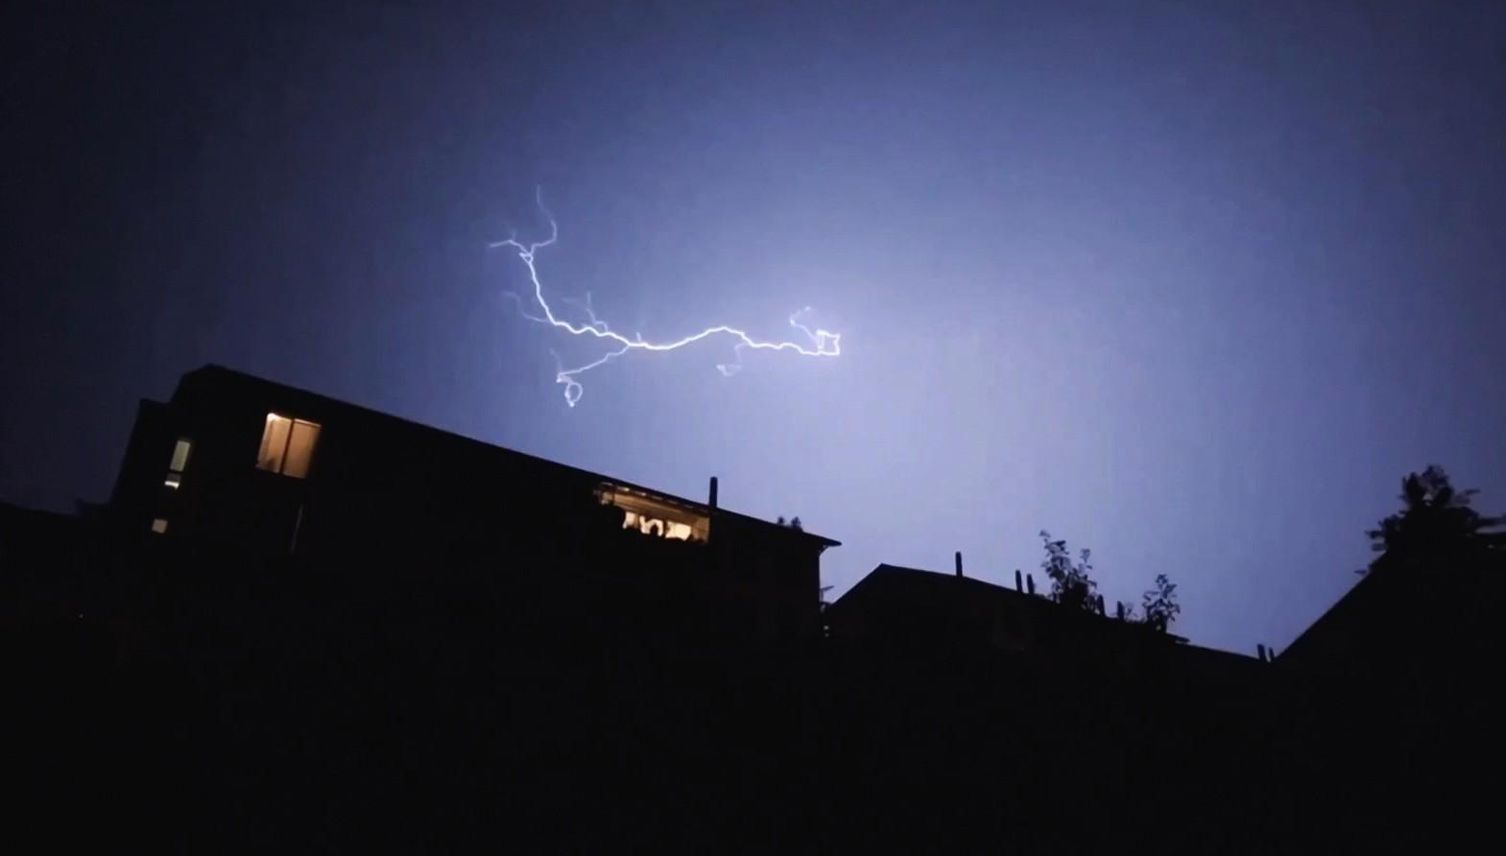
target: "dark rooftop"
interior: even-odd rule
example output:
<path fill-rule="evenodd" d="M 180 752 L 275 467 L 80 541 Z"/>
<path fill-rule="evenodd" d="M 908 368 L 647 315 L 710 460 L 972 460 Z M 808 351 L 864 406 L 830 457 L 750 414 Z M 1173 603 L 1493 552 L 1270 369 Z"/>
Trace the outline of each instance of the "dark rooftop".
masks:
<path fill-rule="evenodd" d="M 577 478 L 602 481 L 701 513 L 711 514 L 713 508 L 708 504 L 687 499 L 605 475 L 588 471 L 382 412 L 215 364 L 208 364 L 185 374 L 173 396 L 174 403 L 191 400 L 202 385 L 218 389 L 227 382 L 240 385 L 259 386 L 284 393 L 288 392 L 330 408 L 359 414 L 362 418 L 388 421 L 451 443 L 460 442 L 498 454 L 506 455 Z M 824 536 L 732 511 L 719 506 L 714 510 L 717 518 L 737 520 L 757 525 L 778 528 L 793 535 L 812 540 L 824 548 L 838 546 L 841 542 Z"/>

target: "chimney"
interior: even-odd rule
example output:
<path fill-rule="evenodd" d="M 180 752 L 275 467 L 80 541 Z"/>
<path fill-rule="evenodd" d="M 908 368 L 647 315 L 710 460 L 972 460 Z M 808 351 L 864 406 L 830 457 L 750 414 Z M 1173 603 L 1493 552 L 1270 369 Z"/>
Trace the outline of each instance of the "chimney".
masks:
<path fill-rule="evenodd" d="M 1266 647 L 1262 644 L 1257 644 L 1257 651 L 1258 659 L 1262 662 L 1266 662 Z"/>
<path fill-rule="evenodd" d="M 1028 594 L 1033 596 L 1036 592 L 1036 590 L 1032 575 L 1026 573 L 1026 581 Z"/>
<path fill-rule="evenodd" d="M 954 553 L 955 573 L 957 577 L 963 577 L 963 568 L 962 555 L 959 550 Z"/>
<path fill-rule="evenodd" d="M 1022 576 L 1020 570 L 1017 569 L 1014 573 L 1015 584 L 1017 592 L 1023 592 L 1023 587 Z"/>
<path fill-rule="evenodd" d="M 711 476 L 709 484 L 709 493 L 708 504 L 711 509 L 715 510 L 718 505 L 718 480 L 716 476 Z"/>
<path fill-rule="evenodd" d="M 1116 616 L 1118 620 L 1123 621 L 1125 620 L 1125 607 L 1122 601 L 1116 601 Z"/>

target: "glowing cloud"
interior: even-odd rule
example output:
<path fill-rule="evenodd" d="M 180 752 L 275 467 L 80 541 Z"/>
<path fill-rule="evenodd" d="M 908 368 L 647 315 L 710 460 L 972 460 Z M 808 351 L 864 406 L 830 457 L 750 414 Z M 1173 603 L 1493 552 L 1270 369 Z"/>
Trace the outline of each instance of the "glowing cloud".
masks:
<path fill-rule="evenodd" d="M 579 401 L 584 389 L 578 377 L 632 351 L 664 352 L 676 350 L 712 337 L 723 336 L 733 339 L 734 362 L 716 365 L 723 376 L 731 376 L 741 369 L 741 355 L 745 349 L 793 352 L 804 357 L 834 357 L 840 355 L 840 335 L 818 328 L 813 330 L 800 320 L 810 311 L 809 306 L 790 316 L 789 323 L 809 340 L 806 345 L 790 341 L 768 341 L 756 339 L 743 330 L 724 324 L 715 325 L 676 340 L 659 342 L 646 341 L 639 333 L 629 337 L 615 331 L 596 316 L 588 295 L 584 303 L 561 297 L 558 302 L 575 306 L 587 319 L 584 324 L 560 318 L 545 296 L 536 265 L 536 252 L 555 243 L 558 237 L 557 222 L 539 200 L 539 208 L 549 220 L 550 233 L 547 239 L 526 244 L 519 241 L 515 234 L 508 239 L 490 244 L 491 248 L 508 248 L 514 250 L 527 269 L 533 292 L 533 301 L 542 315 L 533 314 L 523 307 L 523 300 L 516 294 L 508 295 L 519 302 L 521 313 L 530 320 L 562 330 L 573 336 L 593 338 L 615 346 L 599 358 L 578 367 L 566 368 L 556 355 L 558 366 L 556 382 L 565 386 L 564 394 L 567 404 L 573 408 Z"/>

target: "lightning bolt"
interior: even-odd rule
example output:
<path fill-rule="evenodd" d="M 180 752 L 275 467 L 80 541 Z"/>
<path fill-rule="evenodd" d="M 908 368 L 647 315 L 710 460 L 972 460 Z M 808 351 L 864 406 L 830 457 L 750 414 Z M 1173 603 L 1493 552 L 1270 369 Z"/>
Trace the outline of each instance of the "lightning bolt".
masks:
<path fill-rule="evenodd" d="M 676 350 L 716 336 L 733 338 L 734 362 L 718 364 L 716 368 L 724 376 L 730 377 L 742 369 L 741 356 L 745 350 L 789 351 L 805 357 L 834 357 L 840 355 L 840 335 L 820 328 L 812 329 L 800 320 L 811 311 L 808 306 L 789 317 L 789 324 L 805 336 L 809 344 L 790 341 L 768 341 L 756 339 L 743 330 L 724 324 L 713 326 L 676 340 L 661 342 L 647 341 L 639 333 L 630 337 L 615 331 L 595 314 L 588 292 L 584 303 L 561 297 L 559 302 L 575 306 L 587 320 L 583 323 L 561 318 L 546 299 L 536 264 L 538 251 L 554 245 L 558 238 L 558 223 L 539 198 L 537 204 L 549 222 L 549 235 L 546 239 L 525 244 L 519 240 L 515 231 L 508 239 L 488 244 L 491 249 L 505 248 L 513 250 L 526 267 L 532 288 L 533 303 L 541 314 L 535 314 L 523 306 L 523 299 L 513 292 L 507 295 L 519 304 L 520 313 L 529 320 L 559 329 L 577 337 L 586 337 L 612 344 L 613 348 L 600 357 L 583 365 L 567 368 L 556 353 L 557 383 L 565 387 L 564 396 L 568 406 L 575 407 L 584 391 L 578 377 L 632 351 L 664 352 Z"/>

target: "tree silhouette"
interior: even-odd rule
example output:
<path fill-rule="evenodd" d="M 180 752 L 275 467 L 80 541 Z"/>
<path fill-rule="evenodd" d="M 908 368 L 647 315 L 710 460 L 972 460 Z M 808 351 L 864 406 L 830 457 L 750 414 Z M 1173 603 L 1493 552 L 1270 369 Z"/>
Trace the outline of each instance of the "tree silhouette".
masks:
<path fill-rule="evenodd" d="M 1142 603 L 1144 617 L 1143 621 L 1160 632 L 1166 632 L 1182 609 L 1175 599 L 1176 584 L 1170 582 L 1166 574 L 1158 574 L 1155 579 L 1154 587 L 1144 593 Z"/>
<path fill-rule="evenodd" d="M 1087 549 L 1080 550 L 1080 560 L 1074 564 L 1066 540 L 1053 540 L 1048 531 L 1042 530 L 1040 534 L 1047 554 L 1041 566 L 1045 574 L 1052 582 L 1051 598 L 1069 608 L 1096 612 L 1098 608 L 1095 593 L 1097 585 L 1090 575 L 1092 568 L 1090 560 L 1091 552 Z"/>
<path fill-rule="evenodd" d="M 1374 550 L 1392 556 L 1420 557 L 1459 556 L 1468 553 L 1506 553 L 1506 533 L 1489 531 L 1506 523 L 1506 517 L 1483 516 L 1471 507 L 1471 499 L 1479 492 L 1473 489 L 1455 490 L 1443 468 L 1431 464 L 1421 473 L 1410 473 L 1402 481 L 1402 509 L 1380 521 L 1378 528 L 1367 531 Z"/>

